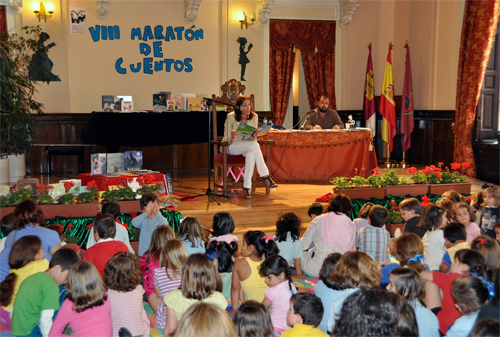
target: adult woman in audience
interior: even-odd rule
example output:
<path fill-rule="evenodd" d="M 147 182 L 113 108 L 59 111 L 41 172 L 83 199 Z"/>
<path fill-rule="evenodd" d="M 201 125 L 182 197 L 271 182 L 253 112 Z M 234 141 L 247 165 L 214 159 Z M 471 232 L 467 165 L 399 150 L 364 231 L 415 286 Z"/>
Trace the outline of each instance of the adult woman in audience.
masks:
<path fill-rule="evenodd" d="M 61 242 L 58 233 L 52 230 L 41 227 L 45 222 L 43 213 L 36 203 L 30 200 L 26 200 L 18 205 L 14 211 L 13 230 L 7 238 L 4 249 L 0 254 L 0 281 L 3 281 L 10 271 L 8 261 L 13 244 L 20 238 L 29 235 L 35 235 L 41 239 L 44 251 L 44 258 L 50 261 L 54 253 L 61 248 Z"/>
<path fill-rule="evenodd" d="M 228 154 L 233 155 L 241 155 L 245 157 L 244 190 L 245 199 L 251 199 L 250 191 L 252 186 L 252 178 L 255 165 L 260 177 L 262 177 L 266 185 L 271 188 L 275 188 L 278 186 L 269 175 L 269 171 L 265 162 L 259 145 L 256 137 L 243 135 L 236 131 L 241 121 L 242 122 L 256 128 L 258 127 L 258 115 L 252 109 L 250 97 L 241 94 L 236 101 L 235 111 L 228 114 L 225 122 L 224 131 L 224 136 L 223 141 L 229 142 Z"/>
<path fill-rule="evenodd" d="M 355 241 L 356 235 L 356 228 L 349 217 L 352 209 L 352 204 L 350 198 L 343 194 L 334 194 L 331 198 L 327 207 L 327 213 L 320 215 L 313 220 L 302 238 L 302 246 L 304 250 L 308 250 L 301 259 L 301 265 L 304 272 L 308 275 L 318 277 L 322 265 L 324 260 L 329 254 L 337 252 L 342 254 L 349 251 L 356 251 Z M 311 245 L 315 248 L 310 249 Z"/>

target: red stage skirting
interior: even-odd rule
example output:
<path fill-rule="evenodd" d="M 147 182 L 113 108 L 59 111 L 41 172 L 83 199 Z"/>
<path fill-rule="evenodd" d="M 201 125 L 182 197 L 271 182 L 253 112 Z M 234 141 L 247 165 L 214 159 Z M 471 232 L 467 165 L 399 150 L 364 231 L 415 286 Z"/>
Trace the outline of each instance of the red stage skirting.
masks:
<path fill-rule="evenodd" d="M 364 177 L 369 176 L 377 165 L 376 155 L 374 146 L 369 147 L 372 143 L 371 130 L 364 130 L 344 131 L 270 131 L 267 135 L 259 137 L 259 139 L 276 141 L 275 145 L 271 146 L 270 155 L 270 173 L 273 179 L 280 181 L 325 182 L 339 176 L 353 177 L 355 173 L 354 168 L 358 168 L 358 175 L 362 175 L 361 168 L 365 167 Z M 266 155 L 265 146 L 261 146 L 262 152 Z"/>
<path fill-rule="evenodd" d="M 118 185 L 121 183 L 122 179 L 120 176 L 116 177 L 111 176 L 96 175 L 92 175 L 88 173 L 81 173 L 78 177 L 81 181 L 81 186 L 86 186 L 90 182 L 94 180 L 99 191 L 105 191 L 109 188 L 106 186 Z M 154 184 L 159 182 L 165 185 L 164 180 L 164 173 L 158 173 L 156 174 L 150 174 L 154 176 Z M 103 182 L 107 179 L 108 183 L 107 185 Z M 137 175 L 138 178 L 141 175 Z"/>

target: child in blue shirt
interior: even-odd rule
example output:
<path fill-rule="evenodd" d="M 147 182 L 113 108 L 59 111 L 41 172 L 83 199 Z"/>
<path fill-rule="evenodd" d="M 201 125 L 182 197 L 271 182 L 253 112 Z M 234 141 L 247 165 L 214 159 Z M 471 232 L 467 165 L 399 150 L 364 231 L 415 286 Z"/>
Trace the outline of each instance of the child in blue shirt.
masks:
<path fill-rule="evenodd" d="M 161 215 L 158 202 L 159 200 L 157 196 L 152 193 L 145 193 L 140 200 L 140 206 L 143 211 L 143 213 L 132 220 L 132 226 L 141 230 L 139 238 L 139 243 L 138 256 L 142 256 L 149 248 L 151 241 L 152 234 L 156 228 L 162 225 L 167 225 L 169 224 L 167 219 Z"/>

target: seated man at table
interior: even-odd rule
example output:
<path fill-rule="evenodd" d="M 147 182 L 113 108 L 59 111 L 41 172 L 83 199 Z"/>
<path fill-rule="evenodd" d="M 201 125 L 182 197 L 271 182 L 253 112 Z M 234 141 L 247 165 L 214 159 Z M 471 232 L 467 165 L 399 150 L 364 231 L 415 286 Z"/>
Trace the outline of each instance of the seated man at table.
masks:
<path fill-rule="evenodd" d="M 343 128 L 343 124 L 337 111 L 328 109 L 329 105 L 329 99 L 327 95 L 322 95 L 319 100 L 319 104 L 317 109 L 309 115 L 309 117 L 304 126 L 304 129 L 309 130 L 316 129 L 320 130 L 325 129 L 338 129 Z"/>

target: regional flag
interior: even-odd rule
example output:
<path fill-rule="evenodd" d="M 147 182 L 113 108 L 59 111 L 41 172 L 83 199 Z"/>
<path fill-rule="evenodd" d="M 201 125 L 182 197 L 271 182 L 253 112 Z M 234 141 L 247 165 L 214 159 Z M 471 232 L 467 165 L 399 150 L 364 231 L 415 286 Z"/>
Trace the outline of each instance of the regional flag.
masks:
<path fill-rule="evenodd" d="M 364 93 L 364 97 L 363 108 L 364 114 L 366 121 L 366 126 L 372 130 L 372 137 L 374 137 L 376 133 L 376 125 L 375 102 L 375 93 L 374 80 L 372 59 L 371 52 L 372 47 L 371 42 L 368 47 L 369 51 L 366 73 Z"/>
<path fill-rule="evenodd" d="M 407 151 L 411 146 L 411 134 L 414 129 L 414 117 L 413 98 L 412 81 L 411 68 L 409 47 L 406 43 L 405 48 L 407 47 L 404 79 L 402 97 L 402 102 L 401 106 L 404 110 L 401 115 L 401 120 L 400 131 L 402 135 L 402 150 Z"/>
<path fill-rule="evenodd" d="M 380 99 L 379 110 L 383 116 L 382 139 L 389 144 L 389 151 L 392 152 L 393 148 L 393 139 L 396 134 L 396 130 L 397 130 L 394 95 L 394 88 L 392 64 L 391 52 L 392 46 L 390 42 L 386 63 L 381 95 Z"/>

